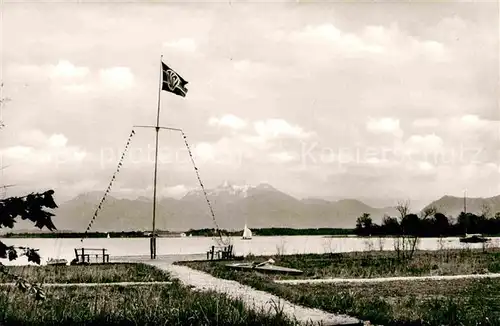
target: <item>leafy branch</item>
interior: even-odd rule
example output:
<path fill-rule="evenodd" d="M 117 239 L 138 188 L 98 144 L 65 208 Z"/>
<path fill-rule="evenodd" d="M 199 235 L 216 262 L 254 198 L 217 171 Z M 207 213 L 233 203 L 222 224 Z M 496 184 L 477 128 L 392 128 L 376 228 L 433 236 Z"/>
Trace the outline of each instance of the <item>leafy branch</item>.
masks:
<path fill-rule="evenodd" d="M 54 214 L 46 210 L 48 208 L 53 209 L 58 207 L 53 198 L 54 190 L 49 190 L 42 193 L 32 193 L 25 196 L 17 197 L 11 197 L 4 199 L 0 199 L 0 227 L 13 228 L 17 218 L 19 217 L 23 220 L 30 220 L 40 229 L 45 227 L 51 231 L 57 230 L 52 221 Z M 8 246 L 0 241 L 0 259 L 9 259 L 9 261 L 15 260 L 21 256 L 27 256 L 28 262 L 32 262 L 40 265 L 41 259 L 37 249 L 19 246 Z M 45 299 L 45 295 L 39 285 L 31 284 L 19 276 L 9 273 L 4 265 L 0 262 L 0 272 L 15 280 L 19 288 L 23 291 L 28 291 L 34 294 L 37 300 Z"/>

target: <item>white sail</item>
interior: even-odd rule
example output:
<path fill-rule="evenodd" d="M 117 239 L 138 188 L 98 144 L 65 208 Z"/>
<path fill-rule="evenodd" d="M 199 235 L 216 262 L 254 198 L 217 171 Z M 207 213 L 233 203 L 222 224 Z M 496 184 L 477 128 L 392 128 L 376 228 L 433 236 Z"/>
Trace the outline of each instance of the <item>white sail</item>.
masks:
<path fill-rule="evenodd" d="M 245 239 L 251 239 L 252 237 L 252 233 L 250 229 L 248 228 L 246 224 L 245 225 L 242 238 Z"/>

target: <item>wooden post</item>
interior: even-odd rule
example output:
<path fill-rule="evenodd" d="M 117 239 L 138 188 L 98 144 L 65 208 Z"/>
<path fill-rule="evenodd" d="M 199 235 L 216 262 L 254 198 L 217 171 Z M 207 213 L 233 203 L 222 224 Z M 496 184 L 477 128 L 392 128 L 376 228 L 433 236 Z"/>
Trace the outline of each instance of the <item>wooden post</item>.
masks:
<path fill-rule="evenodd" d="M 82 262 L 85 262 L 84 248 L 82 248 Z"/>
<path fill-rule="evenodd" d="M 153 238 L 151 234 L 150 241 L 150 259 L 154 259 L 153 256 Z"/>
<path fill-rule="evenodd" d="M 102 252 L 103 256 L 102 260 L 103 258 L 103 263 L 107 262 L 105 260 L 105 250 L 103 247 Z"/>

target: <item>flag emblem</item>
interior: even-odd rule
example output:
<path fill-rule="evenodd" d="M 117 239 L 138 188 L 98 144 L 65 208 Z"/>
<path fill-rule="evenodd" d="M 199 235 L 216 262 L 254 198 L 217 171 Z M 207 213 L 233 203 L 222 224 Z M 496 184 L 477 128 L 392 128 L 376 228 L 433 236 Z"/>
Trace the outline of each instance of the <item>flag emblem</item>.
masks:
<path fill-rule="evenodd" d="M 186 85 L 189 83 L 180 76 L 173 70 L 164 63 L 162 61 L 162 90 L 170 92 L 180 96 L 185 97 L 188 91 Z"/>

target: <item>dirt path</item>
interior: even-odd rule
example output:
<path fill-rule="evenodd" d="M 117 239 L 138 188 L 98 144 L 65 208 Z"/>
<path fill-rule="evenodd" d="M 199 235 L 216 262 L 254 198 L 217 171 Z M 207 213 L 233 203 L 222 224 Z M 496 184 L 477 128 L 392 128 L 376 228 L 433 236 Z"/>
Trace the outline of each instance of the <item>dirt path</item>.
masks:
<path fill-rule="evenodd" d="M 283 312 L 289 316 L 296 318 L 301 323 L 313 322 L 323 325 L 360 325 L 363 323 L 355 318 L 343 315 L 336 315 L 316 309 L 307 308 L 295 305 L 276 296 L 266 292 L 257 290 L 250 287 L 231 280 L 220 279 L 203 272 L 195 270 L 185 266 L 174 265 L 168 262 L 154 261 L 145 262 L 169 273 L 173 278 L 177 278 L 185 285 L 192 286 L 196 289 L 204 291 L 212 290 L 226 294 L 231 297 L 243 300 L 248 306 L 258 310 L 263 309 L 272 313 L 275 313 L 277 304 Z"/>
<path fill-rule="evenodd" d="M 311 279 L 278 280 L 273 281 L 277 283 L 294 285 L 299 284 L 327 283 L 374 283 L 379 282 L 402 281 L 434 280 L 447 280 L 479 278 L 500 278 L 500 273 L 491 273 L 489 274 L 481 274 L 459 275 L 433 276 L 418 276 L 396 277 L 374 278 L 356 278 L 352 279 L 344 278 Z"/>

